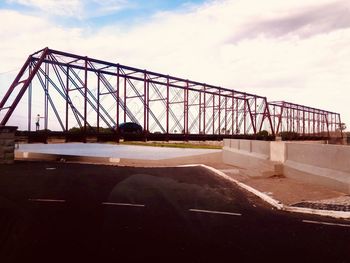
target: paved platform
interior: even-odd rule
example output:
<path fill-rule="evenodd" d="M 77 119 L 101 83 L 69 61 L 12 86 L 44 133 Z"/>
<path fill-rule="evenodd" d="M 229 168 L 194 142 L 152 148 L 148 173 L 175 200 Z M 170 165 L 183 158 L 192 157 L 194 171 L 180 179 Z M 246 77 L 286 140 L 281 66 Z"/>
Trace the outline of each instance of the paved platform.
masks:
<path fill-rule="evenodd" d="M 16 152 L 25 152 L 47 154 L 51 154 L 71 156 L 98 157 L 131 159 L 144 160 L 159 160 L 182 157 L 219 152 L 222 150 L 208 149 L 172 148 L 168 147 L 160 147 L 121 145 L 115 144 L 85 143 L 66 143 L 64 144 L 20 144 Z"/>

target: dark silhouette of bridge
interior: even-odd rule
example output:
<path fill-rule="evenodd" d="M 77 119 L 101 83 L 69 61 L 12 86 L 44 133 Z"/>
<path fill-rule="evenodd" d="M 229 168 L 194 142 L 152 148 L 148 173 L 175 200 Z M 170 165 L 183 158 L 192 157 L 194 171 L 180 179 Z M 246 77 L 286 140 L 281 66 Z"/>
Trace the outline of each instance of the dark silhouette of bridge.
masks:
<path fill-rule="evenodd" d="M 120 135 L 116 127 L 125 122 L 134 122 L 140 124 L 143 128 L 142 138 L 175 139 L 219 139 L 227 137 L 256 137 L 267 132 L 272 136 L 285 132 L 295 133 L 308 138 L 330 137 L 333 133 L 341 133 L 341 123 L 340 114 L 324 110 L 287 102 L 268 102 L 266 97 L 207 84 L 105 61 L 46 48 L 30 55 L 0 102 L 0 125 L 6 125 L 20 103 L 26 102 L 26 107 L 21 107 L 21 111 L 27 110 L 28 134 L 33 130 L 33 119 L 38 111 L 33 104 L 33 98 L 42 100 L 40 111 L 44 111 L 43 118 L 43 130 L 50 130 L 52 123 L 59 127 L 61 133 L 67 134 L 75 127 L 81 136 L 106 134 L 107 127 L 118 140 Z"/>

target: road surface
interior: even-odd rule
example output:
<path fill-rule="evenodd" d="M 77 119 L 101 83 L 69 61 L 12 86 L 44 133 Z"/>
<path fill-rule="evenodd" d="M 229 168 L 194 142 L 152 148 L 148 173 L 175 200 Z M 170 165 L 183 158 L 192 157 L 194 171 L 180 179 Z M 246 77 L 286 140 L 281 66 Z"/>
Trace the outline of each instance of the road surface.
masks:
<path fill-rule="evenodd" d="M 202 167 L 150 168 L 136 168 L 66 163 L 34 162 L 18 162 L 13 165 L 0 165 L 0 262 L 204 262 L 350 262 L 350 222 L 307 215 L 287 213 L 275 210 L 256 197 Z"/>

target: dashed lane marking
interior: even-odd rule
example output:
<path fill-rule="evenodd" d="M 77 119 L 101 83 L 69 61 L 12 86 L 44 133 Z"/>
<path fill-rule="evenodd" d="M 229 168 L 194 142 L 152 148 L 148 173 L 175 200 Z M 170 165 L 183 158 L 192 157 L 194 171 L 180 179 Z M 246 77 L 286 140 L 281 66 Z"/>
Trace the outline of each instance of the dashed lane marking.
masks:
<path fill-rule="evenodd" d="M 302 220 L 302 222 L 307 223 L 313 224 L 326 225 L 335 226 L 346 227 L 350 227 L 350 224 L 346 224 L 334 223 L 319 221 L 306 220 Z"/>
<path fill-rule="evenodd" d="M 189 211 L 194 212 L 202 213 L 215 214 L 227 215 L 234 216 L 242 216 L 242 214 L 238 213 L 229 212 L 217 211 L 208 210 L 194 209 L 189 209 Z"/>
<path fill-rule="evenodd" d="M 28 199 L 28 201 L 39 202 L 56 202 L 61 203 L 66 202 L 66 200 L 58 199 L 30 199 L 32 198 Z"/>
<path fill-rule="evenodd" d="M 138 204 L 126 203 L 122 203 L 106 202 L 101 203 L 104 205 L 118 206 L 122 206 L 137 207 L 145 207 L 145 205 L 143 204 Z"/>

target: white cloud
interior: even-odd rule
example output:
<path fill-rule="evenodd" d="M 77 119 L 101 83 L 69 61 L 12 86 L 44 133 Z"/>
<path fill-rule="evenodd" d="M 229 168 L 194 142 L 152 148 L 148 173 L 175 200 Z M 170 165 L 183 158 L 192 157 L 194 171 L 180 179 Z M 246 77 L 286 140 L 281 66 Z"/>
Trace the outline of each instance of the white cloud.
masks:
<path fill-rule="evenodd" d="M 127 0 L 106 0 L 102 1 L 98 0 L 92 0 L 91 2 L 96 4 L 101 12 L 106 13 L 118 11 L 124 9 L 124 8 L 132 6 Z"/>
<path fill-rule="evenodd" d="M 284 100 L 339 112 L 350 128 L 350 113 L 347 100 L 349 96 L 350 76 L 348 72 L 350 65 L 350 24 L 349 5 L 347 1 L 313 0 L 282 1 L 276 0 L 261 1 L 251 0 L 236 0 L 234 1 L 213 1 L 191 9 L 187 12 L 163 12 L 157 14 L 144 24 L 136 25 L 126 30 L 122 28 L 118 24 L 98 29 L 92 33 L 86 28 L 66 28 L 60 27 L 44 18 L 25 15 L 12 11 L 0 10 L 0 16 L 12 21 L 5 26 L 0 24 L 0 57 L 2 61 L 0 71 L 5 71 L 16 66 L 20 67 L 27 55 L 46 46 L 152 70 L 266 96 L 271 100 Z"/>
<path fill-rule="evenodd" d="M 129 8 L 133 5 L 126 0 L 106 0 L 102 1 L 94 0 L 35 0 L 7 0 L 7 2 L 12 3 L 16 3 L 39 10 L 45 15 L 53 15 L 65 17 L 73 17 L 78 19 L 82 19 L 101 16 L 115 12 L 119 11 L 125 8 Z"/>
<path fill-rule="evenodd" d="M 58 1 L 54 0 L 8 0 L 8 2 L 13 3 L 17 3 L 25 6 L 32 7 L 33 7 L 49 14 L 57 15 L 62 16 L 73 16 L 78 13 L 81 8 L 82 8 L 82 4 L 80 0 L 62 0 Z"/>

